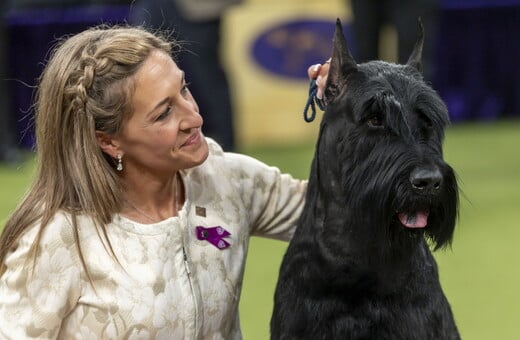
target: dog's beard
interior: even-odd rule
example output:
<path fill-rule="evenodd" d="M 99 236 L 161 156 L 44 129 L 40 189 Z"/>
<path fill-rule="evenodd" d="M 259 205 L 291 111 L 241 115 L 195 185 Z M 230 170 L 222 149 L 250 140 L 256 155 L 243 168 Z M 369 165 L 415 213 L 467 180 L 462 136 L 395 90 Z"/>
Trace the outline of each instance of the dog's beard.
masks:
<path fill-rule="evenodd" d="M 323 200 L 335 206 L 327 215 L 343 216 L 346 225 L 342 228 L 345 239 L 356 235 L 355 247 L 364 248 L 373 244 L 378 244 L 380 248 L 375 250 L 378 256 L 386 256 L 393 253 L 406 253 L 412 250 L 420 239 L 424 236 L 431 241 L 436 249 L 450 245 L 456 220 L 458 203 L 456 179 L 453 170 L 439 158 L 436 162 L 443 176 L 443 184 L 438 193 L 423 196 L 413 191 L 410 182 L 410 173 L 414 167 L 420 166 L 409 150 L 403 149 L 387 150 L 384 157 L 375 153 L 362 160 L 358 158 L 355 162 L 349 161 L 348 153 L 338 155 L 341 170 L 335 170 L 336 166 L 322 162 L 320 169 L 328 168 L 327 177 L 323 175 L 320 192 L 322 198 L 333 195 L 334 199 L 328 198 Z M 341 194 L 337 194 L 337 186 L 333 191 L 326 186 L 331 183 L 340 187 Z M 328 178 L 337 175 L 335 179 Z"/>

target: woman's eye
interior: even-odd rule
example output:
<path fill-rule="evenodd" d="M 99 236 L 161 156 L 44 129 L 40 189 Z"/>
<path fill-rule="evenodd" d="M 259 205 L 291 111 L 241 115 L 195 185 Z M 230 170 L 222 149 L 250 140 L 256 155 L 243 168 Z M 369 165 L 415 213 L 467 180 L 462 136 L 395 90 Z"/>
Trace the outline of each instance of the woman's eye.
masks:
<path fill-rule="evenodd" d="M 156 121 L 160 121 L 163 120 L 169 116 L 172 110 L 172 106 L 168 106 L 158 117 L 157 115 Z"/>
<path fill-rule="evenodd" d="M 383 119 L 381 115 L 377 114 L 376 115 L 370 116 L 367 121 L 367 124 L 371 127 L 379 127 L 377 128 L 383 127 Z"/>
<path fill-rule="evenodd" d="M 187 94 L 188 92 L 189 94 L 189 83 L 185 83 L 181 89 L 181 93 L 183 96 Z"/>

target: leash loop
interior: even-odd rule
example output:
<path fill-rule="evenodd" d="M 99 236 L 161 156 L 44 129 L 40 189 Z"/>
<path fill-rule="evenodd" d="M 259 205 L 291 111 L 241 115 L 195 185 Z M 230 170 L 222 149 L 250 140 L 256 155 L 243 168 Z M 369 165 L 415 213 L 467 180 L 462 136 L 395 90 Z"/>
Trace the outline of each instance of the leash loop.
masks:
<path fill-rule="evenodd" d="M 316 104 L 320 110 L 324 111 L 326 108 L 326 103 L 324 99 L 320 99 L 316 97 L 318 86 L 317 88 L 316 79 L 312 79 L 309 85 L 309 95 L 304 109 L 303 116 L 305 121 L 309 123 L 315 119 L 316 113 Z M 311 109 L 311 113 L 309 116 L 309 109 Z"/>

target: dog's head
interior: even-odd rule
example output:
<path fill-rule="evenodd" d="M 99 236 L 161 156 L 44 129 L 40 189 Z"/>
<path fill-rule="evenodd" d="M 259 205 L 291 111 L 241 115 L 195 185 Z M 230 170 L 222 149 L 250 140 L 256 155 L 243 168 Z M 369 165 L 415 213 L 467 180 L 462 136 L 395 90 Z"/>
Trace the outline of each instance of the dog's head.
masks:
<path fill-rule="evenodd" d="M 420 24 L 420 36 L 407 64 L 400 65 L 379 61 L 356 64 L 350 53 L 338 19 L 334 40 L 333 52 L 324 96 L 328 104 L 321 123 L 320 132 L 313 168 L 317 183 L 311 185 L 325 205 L 331 202 L 358 225 L 365 224 L 367 228 L 376 228 L 370 237 L 381 237 L 386 244 L 397 245 L 424 236 L 433 241 L 435 248 L 445 247 L 451 242 L 457 215 L 458 191 L 454 171 L 443 159 L 442 145 L 445 129 L 449 122 L 447 109 L 441 98 L 423 79 L 421 72 L 421 59 L 423 40 L 422 24 Z"/>

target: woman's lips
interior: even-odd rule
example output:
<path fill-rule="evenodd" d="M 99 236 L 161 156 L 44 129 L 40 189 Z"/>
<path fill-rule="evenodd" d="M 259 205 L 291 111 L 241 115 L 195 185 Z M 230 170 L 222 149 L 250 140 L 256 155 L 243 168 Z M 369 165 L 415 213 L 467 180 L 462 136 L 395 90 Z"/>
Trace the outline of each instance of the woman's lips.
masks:
<path fill-rule="evenodd" d="M 197 144 L 200 142 L 200 131 L 197 130 L 197 132 L 191 135 L 181 146 L 182 147 L 188 146 L 192 145 Z"/>

